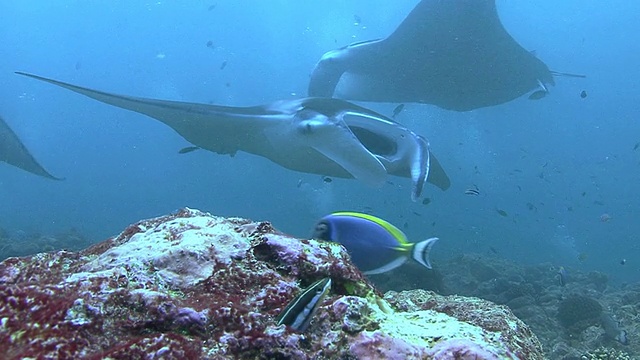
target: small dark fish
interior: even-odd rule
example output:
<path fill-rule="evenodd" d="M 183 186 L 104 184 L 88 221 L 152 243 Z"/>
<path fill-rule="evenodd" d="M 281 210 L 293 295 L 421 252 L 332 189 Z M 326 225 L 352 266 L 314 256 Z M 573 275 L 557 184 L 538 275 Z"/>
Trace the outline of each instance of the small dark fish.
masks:
<path fill-rule="evenodd" d="M 220 70 L 222 70 L 227 66 L 227 62 L 226 60 L 222 62 L 220 66 Z"/>
<path fill-rule="evenodd" d="M 501 209 L 496 209 L 496 212 L 500 215 L 504 217 L 507 217 L 508 215 L 509 214 L 505 211 Z"/>
<path fill-rule="evenodd" d="M 405 229 L 408 229 L 409 225 L 408 222 L 406 222 L 403 224 L 403 228 Z"/>
<path fill-rule="evenodd" d="M 544 98 L 548 93 L 548 91 L 544 90 L 538 90 L 529 95 L 528 99 L 533 100 L 538 100 Z"/>
<path fill-rule="evenodd" d="M 581 194 L 582 197 L 586 196 L 586 191 L 583 191 Z"/>
<path fill-rule="evenodd" d="M 567 209 L 568 211 L 572 212 L 573 211 L 573 207 L 572 206 L 568 206 Z"/>
<path fill-rule="evenodd" d="M 317 281 L 297 295 L 276 318 L 276 325 L 286 325 L 299 332 L 304 332 L 308 327 L 319 306 L 330 290 L 331 286 L 331 279 L 327 277 Z"/>
<path fill-rule="evenodd" d="M 633 150 L 637 150 L 640 146 L 640 142 L 638 142 L 634 145 Z"/>
<path fill-rule="evenodd" d="M 75 70 L 80 70 L 82 67 L 81 61 L 80 63 L 79 61 L 75 63 Z"/>
<path fill-rule="evenodd" d="M 373 212 L 373 208 L 369 206 L 365 206 L 362 208 L 362 212 L 364 213 L 371 214 Z"/>
<path fill-rule="evenodd" d="M 561 266 L 558 271 L 558 275 L 560 286 L 564 287 L 566 285 L 567 281 L 567 272 L 563 266 Z"/>
<path fill-rule="evenodd" d="M 594 200 L 593 203 L 595 205 L 603 206 L 605 205 L 604 202 L 603 202 L 599 200 Z"/>
<path fill-rule="evenodd" d="M 627 260 L 623 258 L 623 259 L 620 260 L 620 265 L 625 265 Z"/>
<path fill-rule="evenodd" d="M 228 81 L 227 83 L 225 83 L 226 88 L 227 87 L 231 87 L 231 85 Z"/>
<path fill-rule="evenodd" d="M 497 255 L 498 253 L 498 251 L 492 246 L 490 246 L 489 249 L 492 253 Z"/>
<path fill-rule="evenodd" d="M 529 201 L 526 205 L 528 209 L 528 210 L 533 211 L 533 210 L 537 210 L 537 209 L 534 204 L 530 203 Z"/>
<path fill-rule="evenodd" d="M 423 215 L 415 211 L 412 211 L 415 216 L 421 216 Z"/>
<path fill-rule="evenodd" d="M 211 5 L 208 7 L 208 11 L 211 11 L 215 9 L 217 5 L 218 4 L 214 4 L 212 5 Z"/>
<path fill-rule="evenodd" d="M 581 262 L 583 262 L 587 260 L 588 258 L 588 254 L 584 252 L 582 252 L 578 254 L 577 259 Z"/>
<path fill-rule="evenodd" d="M 323 176 L 322 179 L 324 183 L 330 183 L 334 180 L 332 178 L 327 176 Z"/>
<path fill-rule="evenodd" d="M 302 178 L 301 180 L 300 178 L 297 183 L 296 187 L 299 188 L 302 186 L 303 182 Z"/>
<path fill-rule="evenodd" d="M 201 148 L 197 146 L 190 146 L 188 147 L 183 148 L 177 153 L 182 154 L 184 154 L 192 152 Z"/>
<path fill-rule="evenodd" d="M 431 199 L 430 198 L 427 198 L 423 199 L 422 203 L 423 205 L 427 205 L 431 203 Z"/>
<path fill-rule="evenodd" d="M 214 44 L 212 40 L 209 40 L 206 44 L 207 47 L 212 48 L 214 47 Z"/>
<path fill-rule="evenodd" d="M 580 97 L 583 99 L 587 97 L 588 95 L 586 91 L 584 89 L 582 92 L 581 90 Z"/>
<path fill-rule="evenodd" d="M 607 222 L 611 220 L 612 218 L 612 216 L 607 213 L 603 213 L 600 217 L 600 221 L 603 222 Z"/>
<path fill-rule="evenodd" d="M 394 108 L 392 118 L 394 118 L 395 119 L 397 115 L 399 115 L 403 110 L 405 106 L 404 104 L 400 104 Z"/>
<path fill-rule="evenodd" d="M 361 17 L 357 15 L 354 15 L 353 18 L 356 25 L 361 23 Z"/>
<path fill-rule="evenodd" d="M 468 195 L 477 196 L 480 194 L 479 189 L 477 186 L 477 185 L 474 184 L 473 187 L 469 188 L 466 190 L 465 190 L 464 194 Z"/>

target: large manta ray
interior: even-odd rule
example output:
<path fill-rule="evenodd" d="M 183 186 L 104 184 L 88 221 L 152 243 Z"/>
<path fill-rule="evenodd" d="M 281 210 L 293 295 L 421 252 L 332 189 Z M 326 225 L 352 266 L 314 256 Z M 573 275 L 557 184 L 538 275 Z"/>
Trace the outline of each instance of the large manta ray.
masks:
<path fill-rule="evenodd" d="M 20 140 L 16 134 L 0 116 L 0 160 L 14 166 L 31 173 L 47 178 L 57 180 L 61 180 L 48 172 L 39 164 Z"/>
<path fill-rule="evenodd" d="M 450 181 L 440 164 L 430 151 L 428 143 L 424 138 L 395 122 L 370 110 L 342 100 L 323 98 L 307 98 L 295 100 L 285 100 L 262 106 L 244 107 L 232 107 L 151 99 L 118 95 L 90 89 L 34 75 L 17 72 L 23 75 L 57 85 L 105 103 L 152 117 L 169 126 L 189 142 L 198 147 L 220 154 L 232 154 L 242 151 L 264 157 L 286 168 L 297 171 L 346 178 L 355 178 L 373 185 L 381 185 L 389 174 L 412 179 L 412 197 L 414 201 L 420 196 L 425 182 L 429 182 L 444 190 L 450 186 Z"/>
<path fill-rule="evenodd" d="M 445 109 L 463 111 L 505 103 L 533 90 L 532 100 L 547 94 L 547 84 L 554 85 L 553 75 L 545 64 L 519 45 L 507 32 L 501 23 L 496 9 L 495 0 L 421 0 L 392 34 L 384 39 L 360 42 L 324 54 L 312 72 L 309 88 L 309 96 L 335 97 L 352 100 L 380 102 L 412 102 L 433 104 Z"/>

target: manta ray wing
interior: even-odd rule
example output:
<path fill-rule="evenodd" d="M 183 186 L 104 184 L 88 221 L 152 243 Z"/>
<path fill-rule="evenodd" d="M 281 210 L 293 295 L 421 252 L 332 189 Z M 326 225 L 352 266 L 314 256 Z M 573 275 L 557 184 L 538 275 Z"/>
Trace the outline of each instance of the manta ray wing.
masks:
<path fill-rule="evenodd" d="M 451 181 L 444 169 L 440 163 L 432 152 L 430 152 L 429 161 L 430 161 L 428 178 L 427 179 L 428 182 L 436 186 L 442 190 L 446 190 L 451 186 Z"/>
<path fill-rule="evenodd" d="M 325 54 L 312 73 L 309 89 L 310 96 L 333 96 L 354 100 L 385 102 L 408 102 L 429 103 L 449 110 L 464 111 L 508 102 L 538 87 L 538 81 L 548 84 L 554 84 L 553 77 L 545 64 L 519 45 L 506 31 L 499 19 L 494 0 L 421 0 L 392 34 L 385 39 L 354 44 Z"/>
<path fill-rule="evenodd" d="M 39 164 L 31 154 L 15 133 L 1 117 L 0 119 L 0 160 L 12 165 L 21 169 L 43 177 L 55 180 L 63 180 L 52 175 Z"/>
<path fill-rule="evenodd" d="M 264 119 L 277 113 L 261 106 L 249 107 L 232 107 L 143 98 L 114 94 L 82 87 L 36 75 L 20 72 L 15 73 L 26 76 L 56 85 L 107 104 L 146 115 L 159 120 L 170 127 L 191 143 L 199 147 L 221 154 L 234 154 L 239 150 L 261 155 L 266 145 L 266 140 L 259 136 L 261 129 L 271 124 L 267 121 L 257 121 L 257 119 Z"/>

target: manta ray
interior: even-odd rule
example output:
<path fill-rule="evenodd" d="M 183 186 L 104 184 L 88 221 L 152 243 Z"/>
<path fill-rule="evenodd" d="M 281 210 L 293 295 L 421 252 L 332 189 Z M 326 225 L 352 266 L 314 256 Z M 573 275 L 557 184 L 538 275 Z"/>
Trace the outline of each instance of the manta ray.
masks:
<path fill-rule="evenodd" d="M 322 56 L 312 72 L 308 92 L 309 96 L 336 97 L 344 99 L 377 102 L 410 102 L 432 104 L 445 109 L 460 111 L 466 111 L 505 103 L 534 90 L 531 100 L 541 98 L 548 92 L 548 85 L 555 85 L 553 75 L 584 76 L 553 72 L 531 52 L 523 48 L 507 33 L 498 16 L 495 0 L 421 0 L 392 34 L 383 39 L 359 42 L 328 52 Z"/>
<path fill-rule="evenodd" d="M 52 175 L 39 164 L 31 154 L 15 133 L 0 116 L 0 160 L 14 166 L 26 171 L 49 179 L 58 180 L 63 180 Z"/>
<path fill-rule="evenodd" d="M 387 117 L 343 100 L 326 98 L 305 98 L 293 100 L 284 100 L 265 105 L 246 107 L 235 107 L 161 100 L 120 95 L 90 89 L 26 73 L 16 72 L 23 75 L 59 86 L 107 104 L 140 113 L 156 119 L 170 127 L 194 146 L 183 149 L 182 153 L 201 148 L 220 154 L 233 155 L 240 151 L 264 157 L 285 168 L 296 171 L 345 178 L 354 178 L 374 186 L 383 184 L 389 174 L 412 179 L 412 198 L 415 202 L 420 196 L 427 181 L 445 191 L 450 185 L 450 180 L 437 159 L 431 152 L 427 140 Z"/>

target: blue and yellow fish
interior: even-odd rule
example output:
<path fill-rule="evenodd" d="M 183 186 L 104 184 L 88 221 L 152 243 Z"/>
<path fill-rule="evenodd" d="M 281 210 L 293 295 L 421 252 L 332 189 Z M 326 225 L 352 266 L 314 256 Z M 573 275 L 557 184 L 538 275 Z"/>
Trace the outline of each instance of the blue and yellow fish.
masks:
<path fill-rule="evenodd" d="M 431 269 L 429 254 L 433 244 L 439 239 L 434 237 L 417 243 L 412 243 L 408 241 L 404 233 L 396 227 L 386 221 L 371 215 L 355 212 L 336 212 L 324 217 L 316 224 L 312 238 L 340 243 L 345 247 L 351 256 L 353 262 L 363 273 L 368 275 L 384 273 L 400 266 L 406 262 L 410 257 L 425 267 Z"/>

